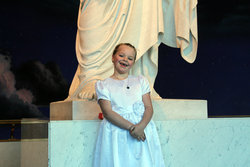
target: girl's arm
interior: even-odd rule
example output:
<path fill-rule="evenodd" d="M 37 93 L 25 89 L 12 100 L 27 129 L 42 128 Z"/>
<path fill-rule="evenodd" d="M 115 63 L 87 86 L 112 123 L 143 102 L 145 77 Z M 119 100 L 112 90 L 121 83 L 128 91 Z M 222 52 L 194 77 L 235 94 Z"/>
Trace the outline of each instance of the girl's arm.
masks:
<path fill-rule="evenodd" d="M 145 108 L 144 114 L 142 119 L 140 123 L 139 122 L 140 126 L 142 126 L 144 129 L 150 121 L 153 115 L 153 110 L 152 103 L 150 95 L 150 93 L 146 93 L 148 94 L 144 94 L 142 97 L 142 100 L 144 104 Z"/>
<path fill-rule="evenodd" d="M 122 117 L 117 113 L 113 111 L 112 110 L 110 101 L 101 99 L 99 100 L 99 104 L 103 113 L 104 117 L 113 124 L 123 129 L 129 130 L 133 124 Z"/>
<path fill-rule="evenodd" d="M 144 133 L 144 129 L 145 129 L 147 125 L 150 121 L 152 117 L 153 113 L 152 101 L 151 100 L 150 93 L 149 93 L 142 95 L 142 98 L 145 108 L 144 114 L 142 119 L 138 124 L 134 126 L 133 131 L 130 132 L 131 135 L 139 140 L 140 140 L 144 141 L 146 138 Z"/>

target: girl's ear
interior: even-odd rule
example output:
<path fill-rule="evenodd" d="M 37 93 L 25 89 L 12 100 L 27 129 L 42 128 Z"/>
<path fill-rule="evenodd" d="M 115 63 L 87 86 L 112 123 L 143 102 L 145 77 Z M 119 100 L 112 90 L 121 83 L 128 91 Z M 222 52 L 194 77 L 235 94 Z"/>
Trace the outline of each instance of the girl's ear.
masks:
<path fill-rule="evenodd" d="M 114 56 L 112 54 L 112 62 L 114 62 Z"/>

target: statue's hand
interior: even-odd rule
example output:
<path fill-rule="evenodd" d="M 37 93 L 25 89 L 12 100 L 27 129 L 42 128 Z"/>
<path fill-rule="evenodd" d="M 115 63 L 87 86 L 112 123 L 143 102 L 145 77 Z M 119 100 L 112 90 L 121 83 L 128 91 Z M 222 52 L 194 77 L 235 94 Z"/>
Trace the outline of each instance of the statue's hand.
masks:
<path fill-rule="evenodd" d="M 96 99 L 95 85 L 96 81 L 97 80 L 93 80 L 93 81 L 88 82 L 83 88 L 79 94 L 80 95 L 78 95 L 80 99 L 86 99 L 91 100 Z"/>

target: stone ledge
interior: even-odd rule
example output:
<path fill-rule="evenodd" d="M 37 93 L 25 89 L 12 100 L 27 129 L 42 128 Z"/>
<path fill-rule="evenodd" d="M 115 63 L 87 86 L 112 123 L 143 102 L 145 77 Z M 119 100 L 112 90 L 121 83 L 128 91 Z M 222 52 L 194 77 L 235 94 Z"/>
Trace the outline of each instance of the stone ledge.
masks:
<path fill-rule="evenodd" d="M 152 100 L 154 111 L 153 120 L 161 121 L 165 120 L 176 119 L 205 119 L 208 117 L 207 112 L 207 100 L 200 100 L 168 99 L 161 99 L 159 100 Z M 77 101 L 64 101 L 52 102 L 50 105 L 50 120 L 98 120 L 98 114 L 102 111 L 96 101 L 79 100 Z"/>

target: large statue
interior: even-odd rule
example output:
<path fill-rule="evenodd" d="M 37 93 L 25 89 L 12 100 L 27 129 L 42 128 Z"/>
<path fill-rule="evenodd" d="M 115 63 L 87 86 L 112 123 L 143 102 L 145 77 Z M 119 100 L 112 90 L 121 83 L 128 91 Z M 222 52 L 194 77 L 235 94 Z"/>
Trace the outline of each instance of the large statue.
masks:
<path fill-rule="evenodd" d="M 112 75 L 113 71 L 111 59 L 113 50 L 116 45 L 123 42 L 130 43 L 136 47 L 138 53 L 136 62 L 132 70 L 132 75 L 143 74 L 149 81 L 152 92 L 151 94 L 154 99 L 160 96 L 154 91 L 153 87 L 157 73 L 158 67 L 158 46 L 162 43 L 172 47 L 176 47 L 181 49 L 181 55 L 187 62 L 192 63 L 196 59 L 197 45 L 197 13 L 196 8 L 197 4 L 197 0 L 81 0 L 79 9 L 78 22 L 78 29 L 76 43 L 76 53 L 79 64 L 70 89 L 68 100 L 85 99 L 93 99 L 95 95 L 94 83 L 99 79 L 104 79 Z"/>

